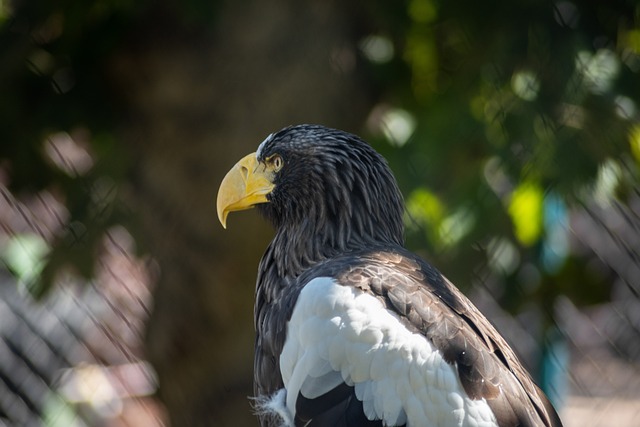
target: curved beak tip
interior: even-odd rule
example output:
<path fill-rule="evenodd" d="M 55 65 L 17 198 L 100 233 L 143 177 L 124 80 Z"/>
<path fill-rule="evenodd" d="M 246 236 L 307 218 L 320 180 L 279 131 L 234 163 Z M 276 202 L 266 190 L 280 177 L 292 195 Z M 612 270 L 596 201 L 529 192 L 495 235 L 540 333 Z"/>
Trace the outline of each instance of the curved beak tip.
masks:
<path fill-rule="evenodd" d="M 218 192 L 216 205 L 218 218 L 224 229 L 226 229 L 226 223 L 228 214 L 233 211 L 243 210 L 252 208 L 257 204 L 267 202 L 267 195 L 273 188 L 273 183 L 271 180 L 271 173 L 266 170 L 258 170 L 258 164 L 255 153 L 251 153 L 239 161 L 227 174 L 223 179 Z"/>
<path fill-rule="evenodd" d="M 226 223 L 227 219 L 227 212 L 220 212 L 219 210 L 218 214 L 218 218 L 220 223 L 225 230 L 227 227 Z"/>
<path fill-rule="evenodd" d="M 228 199 L 228 190 L 225 188 L 224 179 L 217 196 L 216 205 L 217 216 L 220 223 L 225 230 L 227 227 L 226 223 L 229 212 L 228 207 L 230 203 Z"/>

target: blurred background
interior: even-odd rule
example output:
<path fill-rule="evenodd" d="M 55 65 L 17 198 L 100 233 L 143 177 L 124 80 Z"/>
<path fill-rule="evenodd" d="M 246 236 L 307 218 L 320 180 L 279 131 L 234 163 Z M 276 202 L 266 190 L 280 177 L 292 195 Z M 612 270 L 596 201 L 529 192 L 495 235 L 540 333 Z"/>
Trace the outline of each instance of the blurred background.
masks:
<path fill-rule="evenodd" d="M 566 426 L 640 426 L 640 7 L 637 1 L 434 0 L 308 1 L 131 0 L 57 1 L 0 0 L 0 426 L 256 426 L 251 408 L 253 343 L 253 295 L 257 263 L 273 233 L 254 211 L 235 215 L 224 232 L 217 220 L 214 205 L 218 185 L 228 169 L 270 133 L 292 123 L 319 123 L 357 133 L 373 144 L 390 161 L 406 200 L 407 246 L 435 264 L 481 308 L 508 339 L 561 412 Z"/>

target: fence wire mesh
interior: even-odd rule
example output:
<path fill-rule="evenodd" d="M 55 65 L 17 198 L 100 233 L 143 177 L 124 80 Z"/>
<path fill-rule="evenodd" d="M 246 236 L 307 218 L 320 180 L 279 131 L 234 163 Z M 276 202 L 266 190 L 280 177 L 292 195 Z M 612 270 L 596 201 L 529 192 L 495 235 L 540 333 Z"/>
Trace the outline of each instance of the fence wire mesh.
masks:
<path fill-rule="evenodd" d="M 29 282 L 39 270 L 48 244 L 65 227 L 68 215 L 64 207 L 52 194 L 45 192 L 21 200 L 3 186 L 0 201 L 0 248 L 4 263 L 0 272 L 0 426 L 142 426 L 151 427 L 167 425 L 167 417 L 154 395 L 157 385 L 152 366 L 144 360 L 144 330 L 152 302 L 153 288 L 147 260 L 133 256 L 135 243 L 123 227 L 114 227 L 105 234 L 103 248 L 99 255 L 95 278 L 86 283 L 72 274 L 58 279 L 54 288 L 42 301 L 34 301 L 28 290 Z M 636 190 L 627 205 L 611 200 L 604 202 L 595 199 L 572 210 L 564 227 L 571 251 L 589 259 L 590 274 L 605 276 L 611 283 L 611 299 L 605 303 L 578 308 L 570 298 L 560 298 L 553 307 L 542 308 L 553 312 L 558 336 L 548 338 L 560 343 L 553 355 L 554 365 L 560 372 L 552 388 L 566 426 L 599 427 L 611 426 L 632 427 L 640 424 L 640 209 L 640 195 Z M 470 295 L 523 355 L 536 355 L 541 351 L 531 330 L 531 313 L 513 317 L 501 309 L 493 295 L 489 276 L 480 272 Z M 535 360 L 524 360 L 535 367 Z"/>
<path fill-rule="evenodd" d="M 54 288 L 41 301 L 34 300 L 27 287 L 41 268 L 47 245 L 65 226 L 66 209 L 51 194 L 44 192 L 20 201 L 3 186 L 0 202 L 0 248 L 4 265 L 0 272 L 0 425 L 15 426 L 107 426 L 112 427 L 165 425 L 163 410 L 153 396 L 157 385 L 153 369 L 143 358 L 143 333 L 151 302 L 151 284 L 146 261 L 133 256 L 133 240 L 124 228 L 116 227 L 106 232 L 94 279 L 87 283 L 71 274 L 57 280 Z"/>

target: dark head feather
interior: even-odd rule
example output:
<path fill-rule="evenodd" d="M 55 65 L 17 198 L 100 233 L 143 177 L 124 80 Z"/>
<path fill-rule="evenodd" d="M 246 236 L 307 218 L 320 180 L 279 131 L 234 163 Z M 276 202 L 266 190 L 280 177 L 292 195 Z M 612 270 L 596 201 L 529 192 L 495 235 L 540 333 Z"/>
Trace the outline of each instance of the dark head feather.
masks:
<path fill-rule="evenodd" d="M 259 210 L 276 226 L 277 234 L 274 243 L 287 248 L 285 253 L 301 255 L 299 260 L 289 260 L 294 271 L 311 263 L 342 252 L 378 244 L 403 244 L 403 201 L 394 177 L 384 158 L 357 136 L 345 132 L 316 125 L 300 125 L 286 128 L 270 136 L 260 147 L 257 154 L 259 162 L 276 155 L 281 156 L 285 164 L 275 177 L 275 188 L 268 197 L 270 203 L 259 205 Z"/>

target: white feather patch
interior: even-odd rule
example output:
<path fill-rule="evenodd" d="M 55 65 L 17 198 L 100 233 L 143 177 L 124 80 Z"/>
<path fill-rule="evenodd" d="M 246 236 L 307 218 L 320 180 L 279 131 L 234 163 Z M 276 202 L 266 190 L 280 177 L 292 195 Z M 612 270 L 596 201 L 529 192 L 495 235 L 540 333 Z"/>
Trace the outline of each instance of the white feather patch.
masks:
<path fill-rule="evenodd" d="M 273 137 L 273 133 L 270 133 L 265 139 L 258 147 L 256 153 L 256 157 L 259 158 L 261 157 L 261 154 L 264 147 L 272 138 Z"/>
<path fill-rule="evenodd" d="M 284 388 L 279 390 L 271 396 L 265 397 L 259 397 L 255 398 L 255 403 L 254 408 L 256 415 L 277 420 L 278 424 L 275 425 L 278 427 L 294 427 L 293 417 L 286 406 L 286 391 Z"/>
<path fill-rule="evenodd" d="M 287 338 L 279 361 L 286 390 L 286 407 L 293 420 L 295 413 L 295 403 L 299 392 L 309 399 L 319 396 L 334 388 L 340 380 L 355 386 L 356 397 L 363 402 L 365 415 L 370 419 L 382 419 L 385 424 L 391 426 L 406 423 L 408 427 L 429 426 L 489 427 L 497 425 L 494 415 L 485 400 L 473 400 L 467 397 L 459 381 L 455 368 L 444 361 L 441 355 L 425 337 L 407 330 L 395 314 L 386 309 L 378 299 L 357 289 L 340 285 L 329 277 L 312 279 L 301 291 L 287 328 Z"/>

